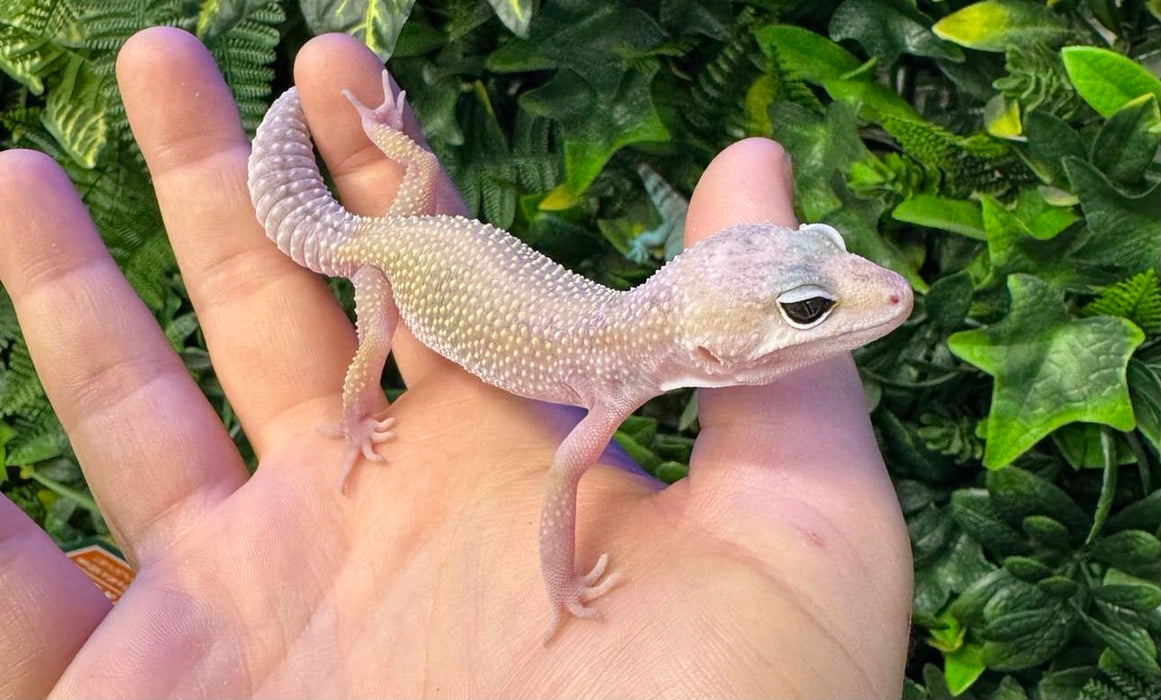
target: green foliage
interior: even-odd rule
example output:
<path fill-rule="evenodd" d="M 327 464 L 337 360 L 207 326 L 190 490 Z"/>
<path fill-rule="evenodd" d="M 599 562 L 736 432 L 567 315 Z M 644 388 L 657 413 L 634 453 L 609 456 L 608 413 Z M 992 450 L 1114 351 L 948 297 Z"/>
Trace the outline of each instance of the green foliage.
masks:
<path fill-rule="evenodd" d="M 476 215 L 505 228 L 575 270 L 620 289 L 639 283 L 674 252 L 691 190 L 713 154 L 738 137 L 777 137 L 793 156 L 798 215 L 838 226 L 852 250 L 903 273 L 918 293 L 915 314 L 897 333 L 857 353 L 874 423 L 907 523 L 915 564 L 914 645 L 903 695 L 914 698 L 1141 698 L 1158 696 L 1161 577 L 1161 168 L 1158 164 L 1160 82 L 1143 64 L 1158 51 L 1158 3 L 1015 0 L 846 0 L 811 4 L 714 0 L 546 0 L 315 1 L 13 0 L 0 3 L 0 135 L 5 147 L 35 147 L 55 157 L 75 180 L 107 244 L 249 460 L 254 459 L 216 379 L 165 237 L 147 173 L 128 129 L 112 71 L 117 48 L 140 27 L 167 23 L 196 33 L 209 46 L 234 93 L 247 128 L 254 128 L 272 94 L 284 89 L 293 52 L 314 32 L 351 32 L 386 60 L 416 109 L 425 134 Z M 41 389 L 6 293 L 0 297 L 0 488 L 59 540 L 105 532 L 62 430 Z M 697 425 L 692 392 L 660 396 L 622 426 L 616 441 L 648 471 L 669 482 L 685 476 Z"/>

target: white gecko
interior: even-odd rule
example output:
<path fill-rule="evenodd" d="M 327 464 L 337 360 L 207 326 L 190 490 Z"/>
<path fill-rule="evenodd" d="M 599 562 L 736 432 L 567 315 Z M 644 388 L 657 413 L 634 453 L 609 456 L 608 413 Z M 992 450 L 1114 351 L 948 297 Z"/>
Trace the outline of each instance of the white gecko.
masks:
<path fill-rule="evenodd" d="M 913 301 L 909 285 L 898 275 L 846 251 L 841 235 L 827 224 L 804 225 L 794 230 L 768 223 L 730 226 L 685 251 L 636 288 L 623 292 L 609 289 L 563 268 L 501 229 L 465 217 L 432 214 L 438 160 L 401 131 L 405 94 L 394 96 L 383 72 L 384 103 L 372 110 L 344 91 L 361 116 L 363 131 L 389 158 L 407 166 L 394 202 L 383 217 L 356 216 L 343 208 L 328 191 L 320 175 L 297 91 L 292 87 L 273 104 L 258 129 L 249 161 L 249 186 L 259 222 L 281 251 L 314 272 L 350 278 L 354 285 L 359 345 L 343 385 L 343 412 L 337 432 L 349 445 L 340 487 L 361 454 L 371 461 L 384 461 L 373 446 L 391 437 L 392 419 L 375 419 L 380 377 L 400 317 L 420 342 L 488 383 L 524 397 L 587 408 L 587 414 L 559 445 L 546 478 L 539 534 L 540 568 L 552 610 L 550 640 L 565 612 L 587 619 L 598 615 L 588 604 L 618 582 L 618 574 L 606 573 L 607 555 L 603 553 L 587 573 L 577 573 L 574 558 L 577 483 L 598 458 L 622 421 L 648 399 L 674 388 L 768 383 L 789 372 L 883 336 L 907 318 Z"/>

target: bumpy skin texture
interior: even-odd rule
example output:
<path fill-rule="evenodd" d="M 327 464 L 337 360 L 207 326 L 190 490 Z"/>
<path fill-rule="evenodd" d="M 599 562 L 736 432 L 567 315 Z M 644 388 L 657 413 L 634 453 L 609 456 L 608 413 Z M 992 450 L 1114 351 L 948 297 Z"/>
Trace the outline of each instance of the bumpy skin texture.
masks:
<path fill-rule="evenodd" d="M 503 231 L 469 218 L 430 214 L 438 162 L 400 131 L 403 95 L 393 96 L 384 72 L 384 103 L 372 110 L 351 97 L 368 137 L 389 157 L 408 166 L 395 202 L 384 217 L 358 217 L 346 211 L 328 192 L 319 174 L 297 92 L 292 88 L 273 104 L 257 133 L 249 163 L 249 184 L 256 212 L 269 237 L 296 262 L 322 274 L 348 277 L 354 283 L 360 345 L 344 382 L 344 412 L 336 433 L 348 441 L 348 455 L 340 486 L 360 454 L 380 462 L 373 445 L 391 438 L 391 420 L 374 417 L 380 375 L 399 318 L 422 343 L 490 384 L 524 397 L 584 407 L 589 412 L 559 446 L 546 480 L 539 535 L 541 572 L 554 613 L 549 639 L 566 611 L 581 618 L 597 616 L 587 603 L 605 593 L 619 580 L 603 554 L 588 573 L 577 573 L 574 560 L 577 485 L 587 468 L 596 462 L 619 424 L 643 402 L 669 389 L 768 383 L 795 369 L 848 350 L 886 334 L 905 319 L 911 307 L 910 287 L 897 275 L 846 251 L 839 233 L 818 223 L 792 230 L 770 224 L 733 226 L 686 251 L 634 290 L 619 293 L 570 272 Z"/>

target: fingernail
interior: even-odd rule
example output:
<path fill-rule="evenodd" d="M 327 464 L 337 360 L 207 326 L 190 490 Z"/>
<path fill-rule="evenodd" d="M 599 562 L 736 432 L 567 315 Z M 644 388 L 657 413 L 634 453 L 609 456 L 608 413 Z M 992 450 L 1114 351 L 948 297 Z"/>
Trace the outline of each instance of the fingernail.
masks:
<path fill-rule="evenodd" d="M 791 155 L 788 151 L 784 151 L 781 163 L 785 182 L 788 186 L 793 187 L 793 164 Z"/>

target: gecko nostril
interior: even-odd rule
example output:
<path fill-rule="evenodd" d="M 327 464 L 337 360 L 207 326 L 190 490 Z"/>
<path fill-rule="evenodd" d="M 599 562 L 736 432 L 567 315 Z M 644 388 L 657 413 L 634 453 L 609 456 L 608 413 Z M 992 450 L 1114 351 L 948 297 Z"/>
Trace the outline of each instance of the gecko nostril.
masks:
<path fill-rule="evenodd" d="M 898 304 L 900 300 L 899 296 L 895 294 L 891 294 L 889 298 L 889 302 L 892 304 Z"/>

